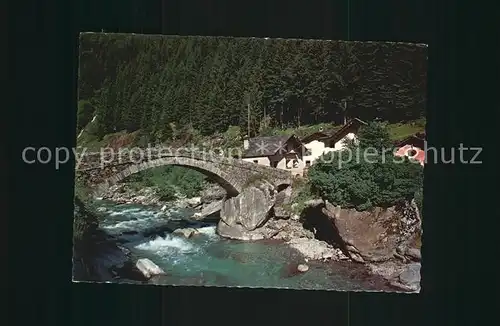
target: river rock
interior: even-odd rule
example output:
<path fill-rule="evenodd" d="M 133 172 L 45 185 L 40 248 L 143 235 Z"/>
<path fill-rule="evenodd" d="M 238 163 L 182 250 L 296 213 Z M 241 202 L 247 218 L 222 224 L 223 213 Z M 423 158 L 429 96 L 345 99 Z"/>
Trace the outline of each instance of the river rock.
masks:
<path fill-rule="evenodd" d="M 369 263 L 366 265 L 369 269 L 372 274 L 378 275 L 391 282 L 395 280 L 404 269 L 404 265 L 397 261 L 387 261 L 380 263 Z"/>
<path fill-rule="evenodd" d="M 420 263 L 415 263 L 405 264 L 398 260 L 392 260 L 379 263 L 368 263 L 366 266 L 370 269 L 371 273 L 383 277 L 391 286 L 404 291 L 414 292 L 420 290 L 420 270 L 421 266 Z"/>
<path fill-rule="evenodd" d="M 223 188 L 216 184 L 212 184 L 201 192 L 201 203 L 206 204 L 212 203 L 212 202 L 221 200 L 225 197 L 226 193 L 226 192 Z"/>
<path fill-rule="evenodd" d="M 275 218 L 280 219 L 286 219 L 290 218 L 291 214 L 291 213 L 284 208 L 282 207 L 274 207 L 274 214 Z"/>
<path fill-rule="evenodd" d="M 146 279 L 149 279 L 154 276 L 159 275 L 165 274 L 165 272 L 158 266 L 150 260 L 146 258 L 142 258 L 137 261 L 136 264 L 137 269 L 143 274 Z"/>
<path fill-rule="evenodd" d="M 410 263 L 405 269 L 399 276 L 399 280 L 404 284 L 413 284 L 420 281 L 420 276 L 421 264 L 419 263 Z"/>
<path fill-rule="evenodd" d="M 303 256 L 311 260 L 317 260 L 336 259 L 340 258 L 339 251 L 328 244 L 326 242 L 315 239 L 301 238 L 293 239 L 287 242 L 288 245 L 293 248 L 300 252 Z"/>
<path fill-rule="evenodd" d="M 297 270 L 302 273 L 307 272 L 309 270 L 309 266 L 305 264 L 300 264 L 297 266 Z"/>
<path fill-rule="evenodd" d="M 193 219 L 198 221 L 213 220 L 220 218 L 220 215 L 216 216 L 220 211 L 222 207 L 223 203 L 222 200 L 220 200 L 208 204 L 203 206 L 203 207 L 200 212 L 195 213 L 192 217 Z"/>
<path fill-rule="evenodd" d="M 420 291 L 420 282 L 421 276 L 420 278 L 421 263 L 411 263 L 406 266 L 403 271 L 399 274 L 398 278 L 391 283 L 392 285 L 408 291 Z"/>
<path fill-rule="evenodd" d="M 177 229 L 172 232 L 174 234 L 181 235 L 187 238 L 189 238 L 199 233 L 198 230 L 197 230 L 193 228 L 180 228 L 182 229 Z"/>
<path fill-rule="evenodd" d="M 264 228 L 267 228 L 269 233 L 272 234 L 272 238 L 280 240 L 289 241 L 293 239 L 302 238 L 314 239 L 314 233 L 309 230 L 305 229 L 301 223 L 297 220 L 291 220 L 293 219 L 285 220 L 279 219 L 277 220 L 271 220 L 265 224 Z"/>
<path fill-rule="evenodd" d="M 421 259 L 421 253 L 420 249 L 414 248 L 408 248 L 406 251 L 406 255 L 411 259 L 415 261 L 420 261 Z"/>
<path fill-rule="evenodd" d="M 305 202 L 304 205 L 307 208 L 314 208 L 319 206 L 323 207 L 325 204 L 325 202 L 321 199 L 312 199 Z"/>
<path fill-rule="evenodd" d="M 181 207 L 195 207 L 201 204 L 201 197 L 195 197 L 191 198 L 187 198 L 179 200 L 177 204 Z"/>
<path fill-rule="evenodd" d="M 112 186 L 107 189 L 103 196 L 104 199 L 110 200 L 117 203 L 131 203 L 145 205 L 158 205 L 160 202 L 159 197 L 155 188 L 153 187 L 144 187 L 138 190 L 130 188 L 126 183 L 121 183 Z"/>

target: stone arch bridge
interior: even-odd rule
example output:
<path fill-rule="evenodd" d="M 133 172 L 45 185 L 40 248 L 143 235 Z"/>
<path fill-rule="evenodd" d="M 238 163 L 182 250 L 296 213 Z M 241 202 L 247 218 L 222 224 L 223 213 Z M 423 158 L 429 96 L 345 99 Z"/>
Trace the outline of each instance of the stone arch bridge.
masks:
<path fill-rule="evenodd" d="M 168 165 L 182 166 L 202 173 L 225 189 L 229 197 L 238 196 L 248 185 L 258 181 L 265 181 L 279 189 L 291 185 L 292 177 L 289 171 L 259 165 L 234 158 L 221 155 L 216 153 L 192 151 L 178 149 L 148 148 L 139 150 L 129 150 L 122 149 L 117 152 L 84 153 L 76 172 L 76 178 L 92 189 L 97 195 L 114 184 L 135 173 L 151 168 Z"/>

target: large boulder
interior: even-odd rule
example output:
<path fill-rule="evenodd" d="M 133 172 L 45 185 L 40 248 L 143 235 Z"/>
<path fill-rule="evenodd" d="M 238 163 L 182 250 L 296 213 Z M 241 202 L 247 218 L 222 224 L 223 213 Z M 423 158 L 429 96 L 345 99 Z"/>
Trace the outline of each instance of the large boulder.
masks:
<path fill-rule="evenodd" d="M 181 199 L 176 202 L 176 206 L 184 208 L 192 208 L 197 207 L 202 204 L 201 199 L 201 197 L 194 197 L 192 198 L 185 198 Z"/>
<path fill-rule="evenodd" d="M 342 241 L 345 245 L 345 249 L 353 256 L 359 256 L 365 261 L 385 261 L 393 258 L 396 253 L 398 247 L 412 239 L 419 231 L 420 225 L 418 211 L 411 203 L 406 203 L 402 205 L 386 208 L 376 207 L 370 210 L 360 212 L 354 209 L 347 209 L 332 205 L 327 202 L 322 209 L 323 213 L 328 216 Z M 411 252 L 412 255 L 417 256 L 417 252 Z"/>
<path fill-rule="evenodd" d="M 261 239 L 265 237 L 264 233 L 255 230 L 262 226 L 269 219 L 271 210 L 275 203 L 275 189 L 270 183 L 263 181 L 259 183 L 248 187 L 241 193 L 238 196 L 226 199 L 222 206 L 219 223 L 217 229 L 218 234 L 224 237 L 245 240 Z"/>

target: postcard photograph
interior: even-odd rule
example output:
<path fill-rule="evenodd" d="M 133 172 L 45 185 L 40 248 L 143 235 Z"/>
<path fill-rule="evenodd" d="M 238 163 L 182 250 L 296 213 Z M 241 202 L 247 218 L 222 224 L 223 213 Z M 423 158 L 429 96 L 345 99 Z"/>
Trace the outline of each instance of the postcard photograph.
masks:
<path fill-rule="evenodd" d="M 427 48 L 426 44 L 324 40 L 82 33 L 79 42 L 79 59 L 73 243 L 73 281 L 167 285 L 277 288 L 348 291 L 377 291 L 419 293 L 420 287 L 423 187 L 423 173 L 426 160 L 425 128 L 427 65 Z"/>

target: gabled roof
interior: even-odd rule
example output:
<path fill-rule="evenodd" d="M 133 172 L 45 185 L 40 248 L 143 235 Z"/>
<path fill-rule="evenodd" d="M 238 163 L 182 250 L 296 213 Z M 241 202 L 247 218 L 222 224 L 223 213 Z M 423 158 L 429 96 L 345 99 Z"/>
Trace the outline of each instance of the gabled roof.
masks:
<path fill-rule="evenodd" d="M 320 131 L 311 134 L 301 139 L 302 142 L 304 143 L 308 143 L 312 141 L 322 139 L 327 138 L 335 131 Z"/>
<path fill-rule="evenodd" d="M 305 137 L 302 140 L 303 143 L 308 143 L 314 140 L 325 140 L 330 139 L 341 138 L 343 137 L 346 130 L 347 130 L 354 125 L 366 125 L 367 123 L 360 119 L 356 118 L 349 120 L 346 124 L 339 129 L 337 130 L 332 130 L 328 131 L 316 132 Z"/>
<path fill-rule="evenodd" d="M 242 155 L 246 158 L 251 157 L 258 157 L 271 156 L 277 154 L 279 151 L 284 149 L 284 145 L 288 143 L 291 139 L 295 139 L 300 144 L 300 140 L 294 135 L 288 136 L 273 136 L 257 137 L 249 139 L 249 146 Z"/>
<path fill-rule="evenodd" d="M 346 130 L 347 130 L 354 125 L 366 125 L 368 124 L 364 121 L 358 118 L 354 118 L 354 119 L 349 120 L 345 125 L 331 136 L 330 138 L 335 138 L 344 134 Z"/>
<path fill-rule="evenodd" d="M 401 147 L 406 145 L 409 144 L 422 148 L 424 147 L 425 137 L 425 132 L 421 132 L 409 136 L 402 140 L 398 142 L 397 142 L 396 146 Z"/>

